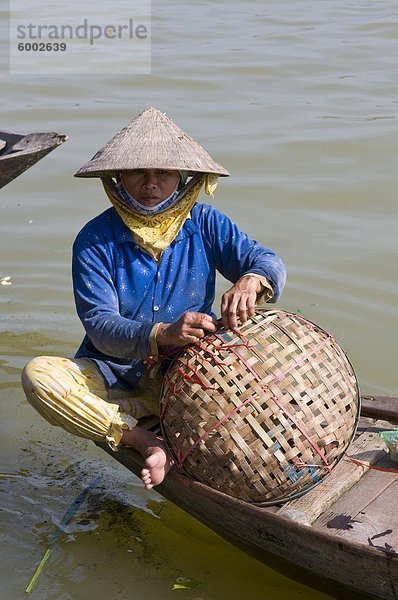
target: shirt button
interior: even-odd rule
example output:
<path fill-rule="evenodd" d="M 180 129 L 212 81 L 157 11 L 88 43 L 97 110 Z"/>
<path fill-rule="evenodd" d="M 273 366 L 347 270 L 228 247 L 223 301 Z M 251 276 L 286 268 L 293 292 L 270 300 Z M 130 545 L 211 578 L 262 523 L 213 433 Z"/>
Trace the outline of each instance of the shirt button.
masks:
<path fill-rule="evenodd" d="M 155 305 L 153 308 L 154 311 L 157 311 L 161 308 L 157 305 Z"/>
<path fill-rule="evenodd" d="M 137 377 L 141 377 L 142 373 L 140 371 L 136 373 Z"/>

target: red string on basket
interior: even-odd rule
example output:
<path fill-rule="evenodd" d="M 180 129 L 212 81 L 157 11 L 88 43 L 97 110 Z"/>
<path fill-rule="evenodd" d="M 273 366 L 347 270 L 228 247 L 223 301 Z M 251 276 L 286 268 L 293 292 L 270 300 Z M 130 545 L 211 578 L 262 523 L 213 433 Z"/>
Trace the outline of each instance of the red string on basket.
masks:
<path fill-rule="evenodd" d="M 166 414 L 170 400 L 173 395 L 175 396 L 177 391 L 177 384 L 173 383 L 172 387 L 170 384 L 165 388 L 164 393 L 165 400 L 164 404 L 163 409 L 160 415 L 160 422 L 162 422 Z"/>
<path fill-rule="evenodd" d="M 183 366 L 193 373 L 191 374 L 184 372 L 180 366 L 177 370 L 177 374 L 182 375 L 183 379 L 192 383 L 196 383 L 200 385 L 204 390 L 213 390 L 217 389 L 213 386 L 208 386 L 200 376 L 198 372 L 198 367 L 193 367 L 187 362 L 182 364 Z"/>
<path fill-rule="evenodd" d="M 278 400 L 275 396 L 271 397 L 278 406 L 296 426 L 325 464 L 325 466 L 330 472 L 331 468 L 326 457 L 319 447 L 311 438 L 302 425 Z M 269 385 L 264 384 L 257 372 L 236 349 L 233 345 L 230 349 L 242 362 L 253 375 L 258 383 L 259 383 L 264 390 L 269 390 Z M 313 352 L 313 351 L 303 354 L 294 366 L 293 364 L 283 371 L 281 371 L 274 377 L 273 381 L 280 379 L 284 375 L 289 372 L 295 367 L 302 364 L 305 360 L 309 358 Z M 327 336 L 316 348 L 317 351 L 324 346 L 331 337 L 328 333 Z M 219 334 L 215 334 L 216 337 L 220 338 Z"/>
<path fill-rule="evenodd" d="M 299 469 L 306 468 L 319 468 L 326 469 L 330 471 L 331 467 L 328 465 L 322 465 L 312 464 L 306 463 L 300 460 L 296 460 L 298 461 L 294 462 L 294 466 Z"/>
<path fill-rule="evenodd" d="M 241 339 L 241 343 L 225 342 L 221 335 L 216 333 L 212 336 L 207 338 L 207 344 L 213 343 L 214 348 L 215 352 L 209 350 L 208 345 L 204 347 L 202 341 L 196 344 L 202 351 L 208 353 L 217 365 L 224 365 L 226 364 L 216 360 L 217 354 L 224 350 L 233 352 L 252 374 L 264 390 L 268 390 L 270 384 L 264 384 L 257 372 L 237 350 L 238 347 L 251 348 L 250 340 L 245 340 L 239 332 L 235 333 Z M 307 465 L 299 462 L 295 465 L 299 468 L 307 467 L 324 468 L 330 471 L 332 467 L 328 463 L 327 458 L 318 446 L 307 433 L 301 423 L 273 396 L 272 398 L 277 405 L 296 426 L 304 436 L 321 459 L 324 465 Z M 213 431 L 220 427 L 223 423 L 240 410 L 254 398 L 252 396 L 243 403 L 232 410 L 216 423 L 207 431 L 202 434 L 187 451 L 183 453 L 181 448 L 175 450 L 179 468 L 182 468 L 184 462 L 191 452 Z M 313 353 L 323 347 L 333 337 L 329 334 L 326 334 L 326 338 L 318 345 L 316 349 L 303 354 L 297 362 L 284 370 L 280 370 L 275 376 L 271 383 L 288 373 L 295 367 L 304 363 Z M 216 389 L 215 387 L 207 386 L 200 377 L 198 373 L 197 367 L 193 368 L 187 363 L 183 363 L 183 366 L 187 367 L 193 372 L 193 376 L 186 373 L 179 368 L 176 373 L 180 375 L 185 379 L 197 383 L 204 389 Z M 162 412 L 161 419 L 165 416 L 171 395 L 175 393 L 176 389 L 176 385 L 174 384 L 173 393 L 168 389 L 166 393 L 166 399 L 165 406 Z M 185 349 L 191 352 L 203 362 L 203 359 L 197 349 L 193 345 L 189 345 Z M 218 345 L 214 344 L 215 339 L 221 340 L 221 344 Z M 307 323 L 311 329 L 315 329 L 315 327 Z"/>
<path fill-rule="evenodd" d="M 353 457 L 347 455 L 343 458 L 359 466 L 366 467 L 370 469 L 387 473 L 398 474 L 398 470 L 394 469 L 387 469 L 373 465 L 370 464 L 353 458 Z"/>
<path fill-rule="evenodd" d="M 317 444 L 313 441 L 311 437 L 306 431 L 300 422 L 288 411 L 286 409 L 278 400 L 274 395 L 272 399 L 278 406 L 288 417 L 296 426 L 300 432 L 301 432 L 324 463 L 321 468 L 327 468 L 330 472 L 332 468 L 329 464 L 327 458 Z"/>
<path fill-rule="evenodd" d="M 188 455 L 213 431 L 217 429 L 226 421 L 233 415 L 239 412 L 245 406 L 251 401 L 253 400 L 253 396 L 251 396 L 238 406 L 225 415 L 218 421 L 208 430 L 203 433 L 185 453 L 182 453 L 181 448 L 178 449 L 177 452 L 178 468 L 182 468 L 185 461 Z"/>
<path fill-rule="evenodd" d="M 226 366 L 226 363 L 220 360 L 219 359 L 216 353 L 211 351 L 208 347 L 204 346 L 202 340 L 197 341 L 197 345 L 203 352 L 204 353 L 209 354 L 211 358 L 217 366 Z M 203 356 L 197 351 L 192 347 L 188 347 L 187 350 L 189 351 L 193 351 L 193 354 L 203 362 L 204 364 L 205 360 Z"/>

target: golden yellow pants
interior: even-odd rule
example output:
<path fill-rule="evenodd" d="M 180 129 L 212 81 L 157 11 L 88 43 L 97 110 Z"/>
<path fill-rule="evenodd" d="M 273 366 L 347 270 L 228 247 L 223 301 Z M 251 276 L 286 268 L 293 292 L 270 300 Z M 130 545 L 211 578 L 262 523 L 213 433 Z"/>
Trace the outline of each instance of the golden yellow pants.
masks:
<path fill-rule="evenodd" d="M 139 418 L 159 414 L 159 399 L 161 384 L 161 378 L 158 374 L 154 377 L 142 380 L 134 390 L 112 389 L 107 388 L 101 375 L 94 363 L 87 359 L 72 359 L 49 356 L 42 356 L 33 359 L 27 364 L 22 373 L 22 383 L 27 399 L 32 405 L 49 423 L 56 425 L 77 436 L 97 441 L 106 441 L 113 450 L 117 450 L 125 429 L 131 429 Z"/>

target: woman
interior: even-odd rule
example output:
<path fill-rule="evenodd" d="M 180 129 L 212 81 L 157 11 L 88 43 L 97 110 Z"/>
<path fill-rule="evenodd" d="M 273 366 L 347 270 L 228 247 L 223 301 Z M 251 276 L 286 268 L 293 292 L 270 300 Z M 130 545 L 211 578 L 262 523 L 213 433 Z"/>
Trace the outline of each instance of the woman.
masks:
<path fill-rule="evenodd" d="M 199 144 L 180 129 L 163 113 L 151 107 L 139 115 L 79 170 L 76 176 L 101 178 L 112 207 L 89 222 L 78 235 L 74 243 L 72 267 L 76 309 L 87 333 L 74 359 L 41 357 L 32 360 L 25 368 L 22 379 L 27 399 L 48 421 L 82 437 L 107 442 L 114 451 L 121 445 L 133 446 L 145 460 L 141 478 L 147 489 L 159 484 L 172 465 L 161 439 L 152 432 L 136 426 L 137 418 L 159 414 L 158 403 L 162 378 L 161 361 L 156 369 L 148 369 L 148 359 L 167 355 L 171 349 L 196 342 L 218 328 L 211 306 L 214 300 L 216 270 L 234 284 L 223 296 L 221 304 L 222 325 L 235 329 L 254 313 L 255 303 L 261 300 L 276 301 L 284 287 L 286 275 L 282 261 L 272 250 L 262 247 L 239 230 L 230 219 L 209 205 L 198 204 L 196 200 L 203 185 L 207 194 L 213 194 L 218 176 L 228 176 L 228 172 L 211 158 Z"/>

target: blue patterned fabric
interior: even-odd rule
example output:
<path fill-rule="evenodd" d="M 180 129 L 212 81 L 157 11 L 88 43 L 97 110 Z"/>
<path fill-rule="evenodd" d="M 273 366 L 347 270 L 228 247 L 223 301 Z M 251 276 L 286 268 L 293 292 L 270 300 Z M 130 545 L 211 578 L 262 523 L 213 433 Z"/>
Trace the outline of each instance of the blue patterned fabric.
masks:
<path fill-rule="evenodd" d="M 116 190 L 117 190 L 121 198 L 125 203 L 126 205 L 142 215 L 147 215 L 152 216 L 164 211 L 169 208 L 175 203 L 180 192 L 179 190 L 175 189 L 169 197 L 164 200 L 153 207 L 148 208 L 141 204 L 130 195 L 125 188 L 122 182 L 119 182 L 116 186 Z"/>
<path fill-rule="evenodd" d="M 173 322 L 188 310 L 211 314 L 215 293 L 216 270 L 234 284 L 243 274 L 254 273 L 265 276 L 273 285 L 275 302 L 279 297 L 285 284 L 286 272 L 282 261 L 272 250 L 262 247 L 244 233 L 227 217 L 210 205 L 195 204 L 188 219 L 173 242 L 164 252 L 159 264 L 135 243 L 132 234 L 112 207 L 89 222 L 78 235 L 73 246 L 73 283 L 77 312 L 87 333 L 75 357 L 93 359 L 104 377 L 108 387 L 134 387 L 145 372 L 144 359 L 150 355 L 149 335 L 155 322 Z"/>

